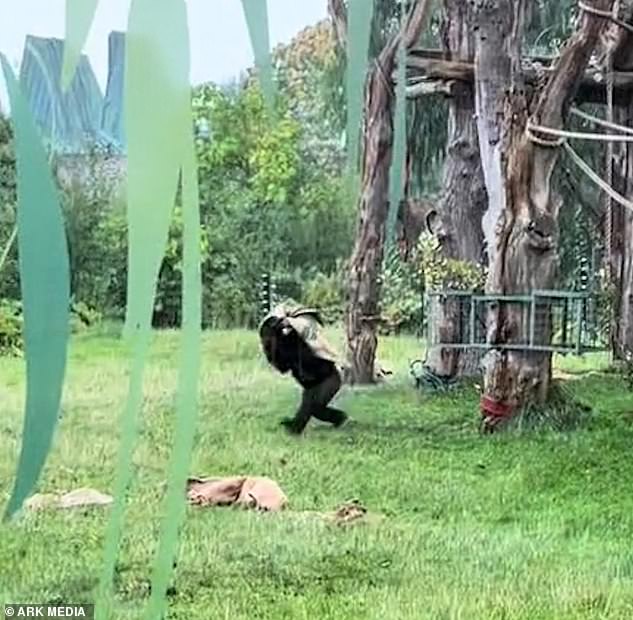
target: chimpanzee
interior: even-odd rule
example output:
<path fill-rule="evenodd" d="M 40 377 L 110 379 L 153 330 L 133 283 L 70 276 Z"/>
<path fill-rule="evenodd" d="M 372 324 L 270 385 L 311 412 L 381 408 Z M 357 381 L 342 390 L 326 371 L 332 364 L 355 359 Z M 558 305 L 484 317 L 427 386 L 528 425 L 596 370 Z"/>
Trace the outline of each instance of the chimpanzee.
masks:
<path fill-rule="evenodd" d="M 318 325 L 322 325 L 321 319 L 316 311 L 307 309 L 296 309 L 289 312 L 281 307 L 265 318 L 261 325 L 259 334 L 263 350 L 268 362 L 282 374 L 290 372 L 303 389 L 301 404 L 294 418 L 284 418 L 281 423 L 289 433 L 300 435 L 307 425 L 311 416 L 339 428 L 347 419 L 347 415 L 342 411 L 328 405 L 341 388 L 342 381 L 336 363 L 336 359 L 318 333 Z"/>

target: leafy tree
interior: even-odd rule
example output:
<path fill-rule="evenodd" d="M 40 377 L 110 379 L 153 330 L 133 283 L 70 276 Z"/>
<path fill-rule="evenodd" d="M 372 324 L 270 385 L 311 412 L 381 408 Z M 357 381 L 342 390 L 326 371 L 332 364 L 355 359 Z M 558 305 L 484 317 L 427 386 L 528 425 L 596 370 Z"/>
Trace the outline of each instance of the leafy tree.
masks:
<path fill-rule="evenodd" d="M 19 279 L 17 259 L 17 246 L 15 238 L 17 190 L 16 185 L 16 165 L 13 147 L 13 134 L 9 120 L 0 114 L 0 299 L 5 298 L 17 299 L 19 295 Z"/>

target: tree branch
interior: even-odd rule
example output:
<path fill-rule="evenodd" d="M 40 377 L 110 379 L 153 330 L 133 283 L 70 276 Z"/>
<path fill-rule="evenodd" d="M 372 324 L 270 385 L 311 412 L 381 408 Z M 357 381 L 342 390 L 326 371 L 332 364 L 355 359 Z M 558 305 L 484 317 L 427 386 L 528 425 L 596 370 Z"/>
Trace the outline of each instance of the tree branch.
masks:
<path fill-rule="evenodd" d="M 562 126 L 566 109 L 574 98 L 581 84 L 592 53 L 604 28 L 609 23 L 606 19 L 584 12 L 579 29 L 571 36 L 554 65 L 552 74 L 541 94 L 534 117 L 543 125 L 554 128 L 558 128 Z M 612 8 L 613 0 L 594 0 L 593 5 L 596 9 L 608 11 Z"/>
<path fill-rule="evenodd" d="M 347 9 L 343 0 L 328 0 L 328 11 L 334 28 L 335 34 L 338 44 L 342 49 L 346 49 L 348 24 L 347 15 Z"/>
<path fill-rule="evenodd" d="M 445 87 L 435 85 L 436 82 L 457 82 L 472 85 L 474 78 L 474 66 L 472 62 L 443 59 L 441 50 L 425 50 L 419 49 L 408 55 L 407 60 L 409 97 L 415 97 L 431 92 L 443 91 Z M 591 66 L 583 73 L 578 91 L 575 97 L 576 102 L 606 104 L 606 88 L 603 68 Z M 542 75 L 549 78 L 556 68 L 555 58 L 532 56 L 523 58 L 522 75 L 529 86 L 537 86 Z M 617 105 L 628 105 L 633 92 L 633 72 L 616 71 L 614 75 L 615 101 Z"/>
<path fill-rule="evenodd" d="M 404 43 L 407 50 L 417 43 L 421 35 L 431 9 L 433 3 L 432 0 L 417 0 L 409 14 L 404 31 Z"/>
<path fill-rule="evenodd" d="M 633 66 L 633 34 L 625 29 L 621 27 L 613 55 L 614 68 L 622 70 L 630 70 Z M 624 0 L 624 6 L 623 13 L 621 17 L 625 23 L 633 25 L 633 0 Z"/>
<path fill-rule="evenodd" d="M 417 43 L 423 30 L 428 15 L 433 4 L 433 0 L 416 0 L 413 6 L 410 10 L 404 22 L 402 29 L 396 33 L 386 45 L 379 57 L 379 62 L 385 69 L 391 65 L 394 61 L 395 55 L 402 38 L 407 51 Z"/>

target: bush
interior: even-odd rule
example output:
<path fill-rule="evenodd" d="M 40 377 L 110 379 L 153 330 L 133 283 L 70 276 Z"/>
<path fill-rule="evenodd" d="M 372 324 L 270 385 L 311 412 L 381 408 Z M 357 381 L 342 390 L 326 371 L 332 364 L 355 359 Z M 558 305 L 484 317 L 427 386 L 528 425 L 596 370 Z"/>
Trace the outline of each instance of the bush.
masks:
<path fill-rule="evenodd" d="M 79 332 L 89 328 L 94 327 L 100 324 L 102 320 L 102 316 L 100 312 L 90 307 L 82 302 L 74 302 L 71 307 L 70 319 L 71 323 L 71 330 L 74 332 Z"/>
<path fill-rule="evenodd" d="M 439 243 L 437 239 L 428 234 L 422 234 L 417 246 L 414 260 L 419 280 L 424 283 L 425 290 L 440 290 L 445 289 L 469 291 L 479 291 L 483 289 L 485 283 L 486 273 L 481 265 L 459 260 L 446 258 L 441 253 Z"/>
<path fill-rule="evenodd" d="M 71 273 L 71 294 L 73 299 L 110 316 L 119 317 L 125 305 L 127 280 L 127 229 L 123 201 L 111 192 L 97 185 L 74 183 L 63 189 L 62 197 Z"/>
<path fill-rule="evenodd" d="M 382 281 L 380 306 L 381 312 L 381 321 L 379 331 L 384 334 L 397 333 L 402 330 L 413 331 L 420 325 L 422 311 L 421 288 L 417 271 L 414 264 L 403 262 L 395 248 L 386 256 L 381 276 Z"/>
<path fill-rule="evenodd" d="M 22 330 L 23 322 L 21 303 L 15 300 L 3 299 L 0 302 L 0 356 L 21 356 L 23 349 L 23 334 Z"/>
<path fill-rule="evenodd" d="M 21 356 L 23 351 L 23 315 L 21 302 L 10 299 L 1 299 L 0 304 L 0 356 Z M 70 314 L 70 326 L 73 333 L 80 332 L 100 324 L 102 319 L 101 314 L 80 301 L 71 305 Z"/>
<path fill-rule="evenodd" d="M 340 268 L 335 272 L 329 275 L 323 273 L 319 273 L 310 281 L 305 285 L 305 293 L 303 296 L 303 304 L 309 307 L 318 309 L 323 319 L 326 324 L 333 324 L 342 321 L 344 312 L 344 290 L 342 272 Z"/>

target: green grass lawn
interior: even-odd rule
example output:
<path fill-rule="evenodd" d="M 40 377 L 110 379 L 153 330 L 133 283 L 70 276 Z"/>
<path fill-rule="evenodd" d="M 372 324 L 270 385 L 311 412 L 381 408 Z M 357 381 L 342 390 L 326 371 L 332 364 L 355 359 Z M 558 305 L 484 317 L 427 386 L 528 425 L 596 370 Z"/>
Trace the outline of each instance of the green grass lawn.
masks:
<path fill-rule="evenodd" d="M 335 431 L 312 421 L 304 438 L 287 437 L 278 426 L 279 418 L 294 411 L 300 393 L 292 381 L 273 373 L 262 361 L 255 332 L 215 332 L 205 335 L 200 414 L 191 474 L 262 474 L 276 479 L 290 498 L 292 511 L 274 516 L 227 509 L 188 509 L 178 564 L 170 594 L 170 619 L 426 619 L 503 620 L 633 619 L 633 396 L 616 376 L 588 370 L 604 368 L 604 359 L 564 360 L 559 366 L 579 377 L 567 383 L 576 396 L 594 408 L 591 418 L 573 432 L 525 431 L 484 438 L 477 433 L 477 391 L 472 387 L 444 396 L 420 395 L 411 388 L 407 363 L 422 353 L 415 339 L 385 339 L 379 354 L 396 373 L 389 385 L 352 392 L 347 387 L 337 400 L 353 417 L 348 427 Z M 61 423 L 40 488 L 42 492 L 90 486 L 108 493 L 112 489 L 121 415 L 127 391 L 128 364 L 124 345 L 111 333 L 74 337 Z M 100 569 L 107 509 L 87 512 L 33 514 L 0 529 L 0 602 L 83 602 L 90 600 Z M 124 542 L 116 572 L 117 618 L 137 618 L 147 599 L 149 577 L 160 524 L 160 509 L 172 431 L 179 341 L 177 334 L 157 335 L 147 373 L 141 444 L 136 452 L 133 486 L 126 518 Z M 19 446 L 24 385 L 23 361 L 2 359 L 0 370 L 0 492 L 7 501 Z M 339 529 L 299 511 L 327 511 L 353 496 L 386 518 L 380 523 Z"/>

